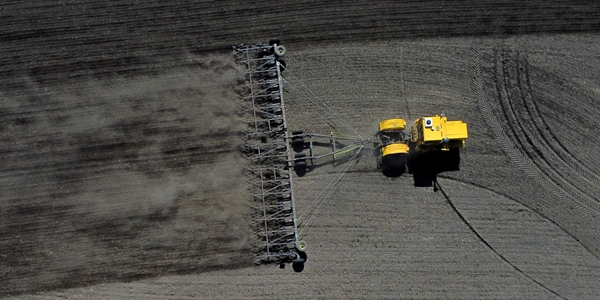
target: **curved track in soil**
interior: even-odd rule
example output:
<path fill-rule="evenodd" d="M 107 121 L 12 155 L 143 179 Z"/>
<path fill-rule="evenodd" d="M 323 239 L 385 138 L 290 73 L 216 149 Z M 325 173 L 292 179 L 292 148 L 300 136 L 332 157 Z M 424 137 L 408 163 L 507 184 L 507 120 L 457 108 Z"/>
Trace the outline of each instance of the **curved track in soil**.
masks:
<path fill-rule="evenodd" d="M 596 4 L 577 1 L 538 4 L 533 1 L 508 1 L 501 6 L 475 1 L 386 1 L 375 4 L 368 1 L 265 1 L 260 3 L 211 1 L 168 3 L 161 1 L 41 1 L 3 4 L 0 13 L 0 228 L 0 296 L 20 295 L 24 298 L 281 298 L 500 298 L 547 299 L 558 295 L 571 299 L 597 299 L 598 258 L 600 254 L 597 145 L 594 127 L 600 85 L 597 34 L 600 29 L 600 12 Z M 412 178 L 385 179 L 374 170 L 374 159 L 364 154 L 322 208 L 306 238 L 310 246 L 308 269 L 300 274 L 270 266 L 252 267 L 246 189 L 239 150 L 241 126 L 235 89 L 240 75 L 230 60 L 231 44 L 264 41 L 273 35 L 283 38 L 289 70 L 362 135 L 370 136 L 380 119 L 392 117 L 413 118 L 420 115 L 441 112 L 469 123 L 470 139 L 459 172 L 449 174 L 444 189 L 468 222 L 510 263 L 547 288 L 537 286 L 493 254 L 461 223 L 440 194 L 412 187 Z M 296 91 L 287 89 L 291 126 L 327 133 L 330 129 Z M 298 180 L 300 212 L 336 171 L 324 167 Z M 527 231 L 527 223 L 540 232 Z M 526 207 L 512 207 L 514 200 Z"/>
<path fill-rule="evenodd" d="M 543 180 L 549 181 L 556 186 L 557 193 L 566 198 L 572 198 L 577 205 L 583 205 L 593 214 L 600 214 L 600 204 L 595 197 L 597 193 L 598 183 L 597 175 L 592 173 L 584 167 L 581 161 L 571 155 L 561 147 L 562 153 L 557 152 L 557 140 L 548 137 L 553 135 L 548 126 L 543 126 L 544 119 L 540 114 L 535 104 L 536 99 L 532 99 L 526 57 L 518 53 L 510 53 L 513 51 L 500 50 L 495 55 L 495 72 L 497 85 L 502 111 L 503 120 L 501 123 L 506 125 L 512 144 L 503 145 L 507 148 L 515 147 L 532 163 L 534 170 L 540 173 Z"/>
<path fill-rule="evenodd" d="M 561 295 L 541 282 L 532 277 L 517 266 L 513 263 L 490 244 L 465 217 L 457 208 L 455 204 L 452 201 L 451 197 L 445 192 L 443 188 L 438 182 L 434 182 L 435 186 L 439 189 L 440 192 L 444 197 L 452 209 L 457 215 L 478 239 L 494 253 L 497 257 L 511 266 L 517 273 L 521 274 L 543 289 L 547 290 L 549 293 L 562 299 L 567 299 Z"/>

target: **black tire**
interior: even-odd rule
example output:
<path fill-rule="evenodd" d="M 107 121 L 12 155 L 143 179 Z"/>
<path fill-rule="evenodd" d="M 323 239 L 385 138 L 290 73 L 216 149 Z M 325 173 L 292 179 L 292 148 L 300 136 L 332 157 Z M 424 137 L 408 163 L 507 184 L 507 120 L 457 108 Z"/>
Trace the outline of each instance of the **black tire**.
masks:
<path fill-rule="evenodd" d="M 300 160 L 295 162 L 294 167 L 296 169 L 306 169 L 307 165 L 307 162 L 304 160 Z"/>
<path fill-rule="evenodd" d="M 295 154 L 295 158 L 296 160 L 303 159 L 306 157 L 306 153 L 302 152 L 297 153 Z"/>
<path fill-rule="evenodd" d="M 298 273 L 302 272 L 304 269 L 304 263 L 293 263 L 292 266 L 293 270 Z"/>
<path fill-rule="evenodd" d="M 299 135 L 303 134 L 303 130 L 301 129 L 294 129 L 296 130 L 292 130 L 292 135 Z"/>
<path fill-rule="evenodd" d="M 294 138 L 292 141 L 292 147 L 295 152 L 302 152 L 304 149 L 304 139 L 301 137 L 297 137 L 299 138 Z"/>
<path fill-rule="evenodd" d="M 389 154 L 389 155 L 382 157 L 380 167 L 383 174 L 387 177 L 399 177 L 406 172 L 406 158 L 407 154 Z"/>
<path fill-rule="evenodd" d="M 271 38 L 269 41 L 269 45 L 271 46 L 275 44 L 280 44 L 281 42 L 279 38 L 275 37 Z"/>
<path fill-rule="evenodd" d="M 294 163 L 294 170 L 297 176 L 302 177 L 306 175 L 307 171 L 307 163 L 305 160 L 301 160 Z"/>

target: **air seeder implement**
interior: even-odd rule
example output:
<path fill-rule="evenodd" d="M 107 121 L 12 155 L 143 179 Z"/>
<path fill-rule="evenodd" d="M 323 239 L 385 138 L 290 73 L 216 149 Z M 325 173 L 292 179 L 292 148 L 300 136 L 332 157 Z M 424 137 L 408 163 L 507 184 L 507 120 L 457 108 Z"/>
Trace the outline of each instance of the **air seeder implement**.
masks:
<path fill-rule="evenodd" d="M 302 239 L 303 233 L 298 226 L 308 227 L 312 218 L 303 219 L 296 214 L 296 203 L 294 191 L 294 178 L 300 177 L 324 164 L 345 164 L 331 180 L 333 188 L 340 181 L 352 161 L 357 161 L 363 148 L 373 143 L 379 169 L 388 177 L 399 177 L 408 170 L 415 180 L 415 186 L 429 186 L 439 172 L 457 170 L 459 160 L 458 149 L 464 147 L 467 136 L 467 124 L 462 121 L 449 121 L 444 115 L 426 116 L 415 120 L 407 133 L 405 120 L 400 118 L 383 120 L 374 139 L 363 139 L 358 131 L 339 118 L 324 104 L 330 120 L 336 119 L 354 134 L 343 134 L 336 132 L 320 134 L 288 129 L 283 83 L 293 87 L 282 75 L 286 70 L 286 65 L 282 58 L 286 52 L 279 39 L 273 38 L 268 43 L 242 44 L 233 47 L 233 59 L 245 69 L 245 78 L 238 91 L 242 99 L 241 115 L 245 116 L 247 127 L 243 135 L 242 152 L 247 161 L 245 170 L 250 182 L 252 241 L 255 264 L 276 263 L 282 268 L 291 263 L 295 272 L 302 272 L 307 258 L 307 244 Z M 324 203 L 322 198 L 316 207 Z"/>

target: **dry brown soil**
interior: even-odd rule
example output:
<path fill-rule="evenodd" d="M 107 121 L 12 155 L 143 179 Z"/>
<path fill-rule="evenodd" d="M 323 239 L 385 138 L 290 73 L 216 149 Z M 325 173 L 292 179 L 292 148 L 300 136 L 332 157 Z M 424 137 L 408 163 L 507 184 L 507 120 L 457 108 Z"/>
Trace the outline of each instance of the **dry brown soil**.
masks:
<path fill-rule="evenodd" d="M 555 2 L 511 1 L 495 4 L 479 1 L 389 1 L 372 4 L 367 1 L 270 1 L 258 3 L 229 1 L 170 2 L 160 1 L 41 1 L 1 4 L 0 17 L 0 261 L 0 296 L 18 299 L 96 298 L 109 299 L 288 299 L 409 298 L 450 299 L 600 299 L 600 217 L 597 119 L 600 96 L 600 10 L 594 2 L 570 1 Z M 396 116 L 407 119 L 440 112 L 469 123 L 469 141 L 462 154 L 461 171 L 441 174 L 441 191 L 413 187 L 410 176 L 388 179 L 376 170 L 375 160 L 368 148 L 334 188 L 330 184 L 344 165 L 321 167 L 294 181 L 308 260 L 303 274 L 271 265 L 253 266 L 249 242 L 247 190 L 239 147 L 243 121 L 239 116 L 235 86 L 240 83 L 240 68 L 231 61 L 231 44 L 266 40 L 279 35 L 287 48 L 286 101 L 290 127 L 321 133 L 330 131 L 329 122 L 339 131 L 372 137 L 378 121 Z M 326 104 L 335 114 L 328 114 L 317 104 Z"/>

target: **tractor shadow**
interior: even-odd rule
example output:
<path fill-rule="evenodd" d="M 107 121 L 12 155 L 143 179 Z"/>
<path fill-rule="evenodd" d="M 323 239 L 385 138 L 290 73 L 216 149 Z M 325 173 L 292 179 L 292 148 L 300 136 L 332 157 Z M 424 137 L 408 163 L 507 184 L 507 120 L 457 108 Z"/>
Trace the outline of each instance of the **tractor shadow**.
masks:
<path fill-rule="evenodd" d="M 410 150 L 406 162 L 409 174 L 412 174 L 415 187 L 432 187 L 437 179 L 437 175 L 443 172 L 454 171 L 459 171 L 460 159 L 459 148 L 452 148 L 447 151 L 438 150 L 421 153 L 414 151 L 414 144 L 409 143 Z"/>

